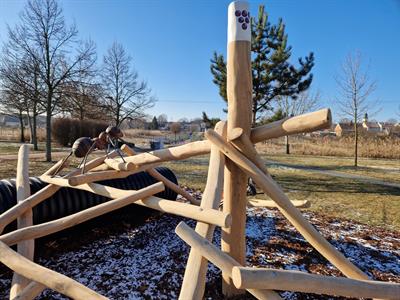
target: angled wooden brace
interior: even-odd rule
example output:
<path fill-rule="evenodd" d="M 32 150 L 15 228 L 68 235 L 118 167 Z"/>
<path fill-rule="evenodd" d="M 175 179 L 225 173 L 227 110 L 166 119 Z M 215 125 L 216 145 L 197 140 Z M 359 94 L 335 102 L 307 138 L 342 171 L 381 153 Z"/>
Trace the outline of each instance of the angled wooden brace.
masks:
<path fill-rule="evenodd" d="M 30 280 L 34 280 L 60 293 L 72 298 L 86 300 L 86 299 L 103 300 L 108 299 L 74 280 L 66 276 L 39 265 L 31 261 L 14 251 L 2 242 L 0 242 L 0 261 L 15 272 Z"/>
<path fill-rule="evenodd" d="M 179 298 L 180 300 L 193 299 L 202 299 L 204 294 L 206 275 L 208 262 L 196 248 L 191 248 L 186 266 L 185 272 Z M 219 207 L 222 196 L 225 158 L 216 146 L 211 146 L 210 162 L 208 169 L 207 181 L 201 202 L 200 207 L 206 209 L 218 209 Z M 199 235 L 211 242 L 215 227 L 206 223 L 198 222 L 195 230 Z M 215 127 L 216 132 L 222 135 L 226 135 L 226 122 L 218 122 Z"/>
<path fill-rule="evenodd" d="M 311 245 L 344 274 L 348 277 L 358 279 L 368 279 L 368 276 L 365 274 L 353 264 L 341 253 L 328 242 L 304 217 L 301 213 L 291 202 L 276 182 L 266 175 L 251 161 L 247 158 L 233 146 L 229 143 L 225 142 L 223 138 L 211 129 L 206 132 L 206 136 L 209 141 L 216 146 L 228 157 L 244 170 L 260 187 L 272 199 L 277 203 L 279 209 L 282 213 L 304 237 Z"/>

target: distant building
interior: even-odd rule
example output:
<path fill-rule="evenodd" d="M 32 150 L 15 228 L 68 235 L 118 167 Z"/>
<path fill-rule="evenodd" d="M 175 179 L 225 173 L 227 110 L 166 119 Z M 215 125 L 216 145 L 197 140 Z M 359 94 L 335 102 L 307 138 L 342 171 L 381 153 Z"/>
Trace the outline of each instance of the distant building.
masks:
<path fill-rule="evenodd" d="M 362 127 L 369 133 L 379 133 L 383 131 L 383 127 L 381 123 L 375 121 L 371 122 L 369 122 L 367 113 L 365 113 L 362 124 Z"/>
<path fill-rule="evenodd" d="M 348 123 L 338 123 L 335 128 L 334 133 L 335 131 L 336 136 L 340 137 L 348 135 L 352 135 L 354 132 L 354 123 L 352 122 Z M 358 129 L 362 129 L 362 128 L 361 124 L 358 124 Z"/>

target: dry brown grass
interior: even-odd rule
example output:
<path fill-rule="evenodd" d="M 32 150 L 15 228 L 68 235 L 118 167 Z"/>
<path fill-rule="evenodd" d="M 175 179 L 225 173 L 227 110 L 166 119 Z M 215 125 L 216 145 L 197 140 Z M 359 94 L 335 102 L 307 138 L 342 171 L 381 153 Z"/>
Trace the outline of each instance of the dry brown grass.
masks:
<path fill-rule="evenodd" d="M 153 130 L 135 129 L 125 129 L 124 131 L 123 129 L 124 136 L 129 137 L 127 138 L 150 137 L 157 137 L 164 136 L 166 133 L 159 130 Z"/>
<path fill-rule="evenodd" d="M 331 156 L 352 156 L 354 152 L 354 145 L 352 137 L 344 137 L 340 138 L 334 137 L 313 137 L 293 136 L 288 138 L 290 139 L 291 154 L 302 155 Z M 400 138 L 390 137 L 361 137 L 359 143 L 359 157 L 374 158 L 400 159 Z M 284 138 L 279 138 L 270 140 L 265 143 L 258 144 L 258 148 L 268 154 L 279 154 L 285 152 L 285 142 Z"/>
<path fill-rule="evenodd" d="M 0 127 L 0 140 L 9 141 L 19 141 L 20 135 L 20 129 L 18 128 L 4 127 Z M 46 134 L 44 128 L 39 128 L 38 127 L 37 132 L 38 141 L 41 142 L 45 141 Z M 25 128 L 24 137 L 25 135 L 25 140 L 28 141 L 30 140 L 30 132 L 29 128 Z"/>

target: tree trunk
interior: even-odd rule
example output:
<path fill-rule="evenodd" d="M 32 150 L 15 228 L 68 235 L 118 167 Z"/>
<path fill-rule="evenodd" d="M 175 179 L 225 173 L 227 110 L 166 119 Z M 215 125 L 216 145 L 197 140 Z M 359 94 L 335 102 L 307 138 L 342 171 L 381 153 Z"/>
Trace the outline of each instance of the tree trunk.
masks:
<path fill-rule="evenodd" d="M 354 139 L 354 166 L 357 167 L 358 165 L 358 129 L 356 120 L 355 118 L 354 129 L 354 134 L 355 132 Z"/>
<path fill-rule="evenodd" d="M 32 119 L 30 115 L 28 109 L 27 111 L 27 118 L 29 127 L 30 135 L 30 139 L 29 143 L 32 144 L 33 138 L 33 132 Z"/>
<path fill-rule="evenodd" d="M 25 142 L 24 131 L 24 127 L 23 116 L 22 112 L 19 113 L 20 129 L 20 142 L 23 143 Z"/>
<path fill-rule="evenodd" d="M 290 147 L 289 140 L 289 136 L 285 136 L 286 151 L 286 154 L 290 154 Z"/>
<path fill-rule="evenodd" d="M 52 135 L 51 126 L 52 106 L 52 91 L 49 89 L 47 96 L 46 115 L 46 161 L 50 162 L 52 161 L 51 150 L 51 142 L 52 138 L 51 133 Z"/>
<path fill-rule="evenodd" d="M 32 118 L 32 142 L 34 151 L 38 151 L 37 131 L 37 115 L 35 111 Z"/>

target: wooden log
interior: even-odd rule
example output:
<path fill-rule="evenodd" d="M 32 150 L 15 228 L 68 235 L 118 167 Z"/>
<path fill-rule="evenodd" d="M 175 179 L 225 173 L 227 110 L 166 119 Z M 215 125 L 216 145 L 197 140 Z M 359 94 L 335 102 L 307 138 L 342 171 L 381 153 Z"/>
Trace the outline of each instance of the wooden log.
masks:
<path fill-rule="evenodd" d="M 84 210 L 68 216 L 44 223 L 24 228 L 23 229 L 14 231 L 4 235 L 0 236 L 0 240 L 9 245 L 13 245 L 21 240 L 25 240 L 32 237 L 37 238 L 45 236 L 79 224 L 104 214 L 118 209 L 133 203 L 139 199 L 148 197 L 164 190 L 164 185 L 161 183 L 156 183 L 137 191 L 129 191 L 125 196 L 88 208 Z"/>
<path fill-rule="evenodd" d="M 119 171 L 132 171 L 136 169 L 136 166 L 131 162 L 125 162 L 127 163 L 117 161 L 114 159 L 106 159 L 105 158 L 104 163 L 113 169 Z"/>
<path fill-rule="evenodd" d="M 240 264 L 231 257 L 219 249 L 211 243 L 206 239 L 202 237 L 192 229 L 183 222 L 180 222 L 175 230 L 176 234 L 190 246 L 195 249 L 200 253 L 208 260 L 220 269 L 221 271 L 230 276 L 232 275 L 232 269 L 236 266 L 240 266 Z M 277 293 L 268 290 L 264 290 L 248 289 L 249 292 L 259 299 L 264 299 L 275 300 L 282 299 Z"/>
<path fill-rule="evenodd" d="M 241 1 L 231 2 L 228 8 L 228 35 L 227 58 L 227 99 L 228 97 L 227 133 L 228 137 L 234 128 L 239 127 L 243 129 L 245 133 L 250 134 L 252 119 L 252 85 L 251 62 L 251 28 L 250 24 L 243 24 L 239 23 L 239 19 L 235 14 L 236 11 L 249 11 L 249 6 L 247 2 Z M 224 198 L 223 211 L 232 215 L 232 226 L 222 230 L 221 249 L 227 253 L 241 264 L 245 264 L 246 245 L 245 238 L 246 211 L 247 197 L 247 175 L 237 166 L 227 158 L 224 179 Z M 223 273 L 223 294 L 227 297 L 243 293 L 235 288 L 229 276 Z"/>
<path fill-rule="evenodd" d="M 250 139 L 243 129 L 238 127 L 233 129 L 230 136 L 228 136 L 228 141 L 231 141 L 234 146 L 238 149 L 248 158 L 254 162 L 254 164 L 268 176 L 270 176 L 265 165 L 265 163 L 263 159 L 258 155 L 258 153 Z"/>
<path fill-rule="evenodd" d="M 17 203 L 23 202 L 30 194 L 29 171 L 29 145 L 22 145 L 19 149 L 17 166 L 16 183 Z M 10 292 L 10 298 L 12 299 L 24 289 L 31 281 L 14 272 Z M 27 240 L 17 244 L 17 249 L 18 253 L 23 256 L 32 261 L 34 257 L 34 240 Z M 17 220 L 17 228 L 22 228 L 33 225 L 33 219 L 32 208 L 23 213 Z"/>
<path fill-rule="evenodd" d="M 24 202 L 19 203 L 0 215 L 0 234 L 7 225 L 13 221 L 19 216 L 28 210 L 32 208 L 46 199 L 50 197 L 60 189 L 60 186 L 50 184 L 33 195 L 29 196 Z M 103 163 L 106 156 L 105 156 L 94 159 L 85 165 L 85 172 Z M 67 178 L 81 173 L 82 169 L 80 168 L 70 172 L 63 178 Z M 109 157 L 113 157 L 118 154 L 114 151 L 109 154 Z"/>
<path fill-rule="evenodd" d="M 103 163 L 103 164 L 100 165 L 90 170 L 92 171 L 89 172 L 97 172 L 101 171 L 114 170 L 114 169 L 107 165 Z"/>
<path fill-rule="evenodd" d="M 196 248 L 191 248 L 186 266 L 182 285 L 179 297 L 180 300 L 193 299 L 203 299 L 208 262 Z M 218 209 L 221 201 L 222 196 L 224 169 L 225 157 L 216 146 L 211 146 L 210 162 L 208 169 L 207 181 L 200 206 L 202 209 Z M 198 222 L 196 225 L 195 231 L 201 236 L 211 242 L 215 227 L 206 223 Z M 214 130 L 223 136 L 226 136 L 226 122 L 218 122 Z"/>
<path fill-rule="evenodd" d="M 248 206 L 253 207 L 261 207 L 274 208 L 278 208 L 278 206 L 275 201 L 271 200 L 264 200 L 252 198 L 253 199 L 248 199 Z M 308 200 L 292 200 L 291 202 L 295 207 L 300 208 L 306 208 L 310 207 L 310 204 Z"/>
<path fill-rule="evenodd" d="M 124 153 L 128 156 L 133 156 L 137 154 L 132 148 L 125 144 L 123 144 L 120 149 L 121 149 L 123 153 Z"/>
<path fill-rule="evenodd" d="M 154 178 L 164 183 L 165 187 L 166 186 L 177 193 L 181 195 L 191 203 L 198 206 L 200 205 L 200 201 L 196 199 L 189 193 L 179 186 L 158 172 L 155 168 L 150 168 L 145 171 Z"/>
<path fill-rule="evenodd" d="M 208 141 L 205 140 L 188 143 L 183 145 L 170 148 L 166 149 L 157 150 L 145 153 L 142 153 L 124 158 L 126 162 L 131 162 L 138 166 L 141 166 L 155 164 L 161 164 L 162 162 L 174 160 L 181 160 L 195 156 L 207 154 L 210 152 L 210 145 Z M 117 160 L 123 161 L 119 157 Z"/>
<path fill-rule="evenodd" d="M 14 300 L 27 300 L 34 299 L 47 287 L 35 281 L 31 281 L 20 293 L 13 298 L 11 299 Z"/>
<path fill-rule="evenodd" d="M 339 296 L 359 298 L 400 299 L 400 284 L 395 283 L 367 280 L 361 280 L 338 277 L 318 275 L 298 271 L 269 269 L 263 268 L 234 267 L 232 273 L 233 282 L 237 288 L 264 289 L 269 289 L 290 291 Z"/>
<path fill-rule="evenodd" d="M 62 159 L 60 160 L 45 172 L 44 175 L 53 175 L 56 170 L 60 168 L 59 172 L 60 171 L 61 171 L 64 167 L 68 165 L 68 161 L 64 161 L 64 159 Z M 59 166 L 63 165 L 62 166 L 62 167 Z"/>
<path fill-rule="evenodd" d="M 101 295 L 70 278 L 66 276 L 41 266 L 31 261 L 14 251 L 2 242 L 0 242 L 0 261 L 9 268 L 23 276 L 31 280 L 36 281 L 62 294 L 75 299 L 108 299 Z"/>
<path fill-rule="evenodd" d="M 318 251 L 329 261 L 348 277 L 358 279 L 369 279 L 366 275 L 348 260 L 321 235 L 304 217 L 301 213 L 291 202 L 276 182 L 262 172 L 253 162 L 248 159 L 233 146 L 225 141 L 216 133 L 210 129 L 205 134 L 211 143 L 216 145 L 222 152 L 244 170 L 270 198 L 276 202 L 279 209 L 282 213 L 294 226 L 314 248 Z"/>
<path fill-rule="evenodd" d="M 129 171 L 121 171 L 111 170 L 94 172 L 82 174 L 77 175 L 69 178 L 68 181 L 71 186 L 75 186 L 88 183 L 105 180 L 120 178 L 124 178 L 130 175 L 142 172 L 154 165 L 148 166 L 142 166 L 138 167 L 133 170 Z"/>
<path fill-rule="evenodd" d="M 181 195 L 191 203 L 195 205 L 200 205 L 200 201 L 196 199 L 189 193 L 179 186 L 177 185 L 161 174 L 155 169 L 154 168 L 150 168 L 145 171 L 154 178 L 164 183 L 164 185 L 177 193 Z M 135 151 L 125 144 L 121 146 L 122 151 L 129 156 L 131 156 L 135 155 Z"/>
<path fill-rule="evenodd" d="M 311 132 L 318 130 L 326 129 L 331 127 L 332 122 L 332 118 L 330 109 L 323 109 L 318 111 L 296 116 L 290 118 L 277 121 L 264 125 L 257 127 L 252 129 L 250 138 L 253 143 L 257 143 L 269 139 L 295 134 Z"/>
<path fill-rule="evenodd" d="M 234 128 L 231 132 L 231 134 L 228 138 L 234 146 L 246 156 L 250 160 L 268 177 L 272 179 L 265 165 L 264 160 L 260 156 L 252 143 L 249 137 L 244 132 L 242 128 Z M 248 199 L 248 205 L 258 207 L 264 207 L 277 208 L 275 201 L 262 200 L 258 199 Z M 309 207 L 309 202 L 305 200 L 306 201 L 292 201 L 292 204 L 296 207 L 302 208 Z"/>

